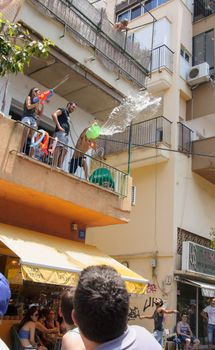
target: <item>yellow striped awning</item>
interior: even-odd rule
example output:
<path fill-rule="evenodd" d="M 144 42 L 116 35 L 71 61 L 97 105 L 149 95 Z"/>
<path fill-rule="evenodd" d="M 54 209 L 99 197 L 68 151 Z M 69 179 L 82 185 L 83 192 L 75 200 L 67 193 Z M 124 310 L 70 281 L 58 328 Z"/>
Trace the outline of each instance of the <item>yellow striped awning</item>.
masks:
<path fill-rule="evenodd" d="M 13 252 L 16 256 L 20 258 L 21 270 L 23 279 L 28 281 L 76 287 L 80 272 L 86 267 L 92 265 L 98 265 L 102 264 L 109 265 L 115 268 L 125 281 L 129 293 L 140 294 L 144 294 L 146 290 L 148 281 L 139 275 L 93 246 L 82 243 L 61 238 L 4 224 L 0 224 L 0 241 Z"/>

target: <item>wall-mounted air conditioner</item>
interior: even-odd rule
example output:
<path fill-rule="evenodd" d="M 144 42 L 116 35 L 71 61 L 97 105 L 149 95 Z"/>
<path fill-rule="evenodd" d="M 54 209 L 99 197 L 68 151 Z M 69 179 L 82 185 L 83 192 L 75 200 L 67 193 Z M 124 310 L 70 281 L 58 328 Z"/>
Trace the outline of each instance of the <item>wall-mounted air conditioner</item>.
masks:
<path fill-rule="evenodd" d="M 132 186 L 131 191 L 131 205 L 134 206 L 136 205 L 136 186 Z"/>
<path fill-rule="evenodd" d="M 192 86 L 206 82 L 207 82 L 210 80 L 209 69 L 209 64 L 206 62 L 205 62 L 198 65 L 194 66 L 189 70 L 188 75 L 187 81 L 190 86 Z"/>

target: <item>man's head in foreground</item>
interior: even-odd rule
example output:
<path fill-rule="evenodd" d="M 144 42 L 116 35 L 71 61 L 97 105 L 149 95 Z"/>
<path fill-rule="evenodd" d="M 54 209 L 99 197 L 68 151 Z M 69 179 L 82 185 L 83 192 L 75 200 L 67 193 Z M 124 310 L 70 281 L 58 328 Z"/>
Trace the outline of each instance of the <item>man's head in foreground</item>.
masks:
<path fill-rule="evenodd" d="M 101 344 L 121 336 L 127 328 L 127 323 L 129 303 L 129 296 L 121 277 L 116 270 L 109 266 L 103 265 L 98 266 L 90 266 L 82 271 L 77 288 L 75 292 L 73 317 L 84 336 L 91 341 Z"/>

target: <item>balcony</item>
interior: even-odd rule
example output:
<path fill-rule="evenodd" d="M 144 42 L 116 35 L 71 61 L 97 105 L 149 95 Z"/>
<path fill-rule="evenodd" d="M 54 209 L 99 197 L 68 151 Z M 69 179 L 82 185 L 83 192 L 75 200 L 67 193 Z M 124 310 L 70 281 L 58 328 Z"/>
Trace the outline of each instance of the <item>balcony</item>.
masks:
<path fill-rule="evenodd" d="M 193 13 L 194 18 L 194 22 L 199 20 L 205 17 L 207 17 L 215 13 L 215 0 L 195 0 L 194 3 L 194 15 Z"/>
<path fill-rule="evenodd" d="M 178 150 L 183 153 L 190 155 L 190 153 L 192 150 L 192 135 L 193 131 L 188 127 L 182 123 L 180 122 L 178 122 Z"/>
<path fill-rule="evenodd" d="M 209 138 L 198 140 L 193 142 L 192 147 L 193 155 L 194 153 L 192 160 L 192 170 L 213 184 L 215 184 L 215 154 L 213 150 L 215 149 L 215 137 L 211 137 Z M 198 156 L 197 154 L 201 154 L 203 156 Z"/>
<path fill-rule="evenodd" d="M 51 234 L 59 235 L 65 238 L 71 238 L 74 227 L 82 228 L 123 223 L 129 221 L 130 213 L 130 199 L 131 179 L 124 173 L 114 168 L 95 158 L 88 157 L 89 180 L 85 178 L 81 172 L 73 174 L 68 174 L 67 169 L 63 170 L 54 167 L 50 157 L 45 162 L 35 156 L 34 158 L 20 153 L 20 146 L 24 128 L 23 124 L 11 120 L 0 115 L 0 135 L 1 139 L 0 150 L 0 221 L 6 223 Z M 68 153 L 72 154 L 73 150 L 69 146 Z M 105 180 L 104 173 L 108 175 Z"/>
<path fill-rule="evenodd" d="M 147 89 L 152 93 L 158 93 L 167 89 L 171 87 L 172 83 L 173 62 L 173 58 L 174 52 L 165 45 L 162 45 L 152 50 L 152 62 L 151 69 L 152 73 L 151 78 L 147 85 Z"/>
<path fill-rule="evenodd" d="M 130 127 L 126 128 L 125 132 L 116 134 L 109 136 L 101 137 L 98 142 L 99 145 L 104 148 L 106 157 L 107 157 L 109 163 L 122 169 L 126 169 L 128 165 L 129 144 L 131 146 L 132 154 L 132 160 L 131 158 L 132 167 L 138 167 L 153 164 L 156 158 L 158 163 L 169 160 L 169 153 L 165 150 L 160 150 L 156 149 L 156 145 L 168 150 L 171 144 L 171 122 L 163 116 L 162 116 L 134 124 Z"/>
<path fill-rule="evenodd" d="M 54 19 L 64 25 L 64 31 L 62 31 L 62 38 L 68 33 L 80 44 L 86 47 L 90 48 L 92 55 L 103 63 L 106 68 L 117 71 L 118 72 L 141 87 L 143 87 L 146 75 L 148 74 L 148 69 L 150 60 L 150 56 L 148 52 L 143 50 L 136 46 L 134 47 L 127 38 L 127 34 L 117 32 L 107 18 L 104 12 L 99 11 L 86 0 L 75 0 L 71 1 L 67 0 L 31 0 L 35 7 L 47 17 Z"/>
<path fill-rule="evenodd" d="M 164 68 L 170 72 L 172 73 L 173 71 L 173 56 L 174 52 L 168 47 L 166 45 L 162 45 L 158 47 L 157 47 L 152 50 L 152 71 L 157 71 L 155 70 L 161 71 L 162 68 Z"/>

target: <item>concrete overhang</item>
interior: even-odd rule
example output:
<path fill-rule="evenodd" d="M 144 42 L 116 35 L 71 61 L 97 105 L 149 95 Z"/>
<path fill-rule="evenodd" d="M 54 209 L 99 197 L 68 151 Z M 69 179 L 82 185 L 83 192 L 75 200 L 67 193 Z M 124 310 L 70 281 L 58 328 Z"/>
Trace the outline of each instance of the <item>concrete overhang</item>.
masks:
<path fill-rule="evenodd" d="M 213 150 L 215 149 L 215 137 L 211 137 L 209 138 L 203 139 L 195 141 L 192 144 L 192 151 L 193 155 L 192 160 L 192 171 L 196 173 L 215 185 L 215 155 Z"/>
<path fill-rule="evenodd" d="M 123 98 L 122 95 L 91 74 L 77 63 L 66 57 L 57 50 L 51 49 L 48 59 L 38 58 L 32 58 L 31 61 L 30 66 L 25 68 L 25 75 L 33 79 L 48 88 L 53 88 L 62 82 L 63 82 L 60 86 L 56 88 L 54 92 L 69 101 L 75 101 L 79 107 L 100 120 L 105 120 L 113 109 L 121 102 Z"/>
<path fill-rule="evenodd" d="M 168 149 L 165 144 L 159 144 L 159 148 L 160 147 L 165 149 L 159 150 L 161 149 L 156 149 L 156 147 L 151 146 L 151 148 L 147 147 L 142 147 L 132 148 L 131 159 L 131 164 L 132 168 L 138 168 L 154 164 L 165 162 L 169 160 L 170 156 Z M 116 153 L 112 155 L 107 156 L 107 157 L 108 164 L 112 164 L 110 165 L 119 168 L 119 169 L 124 170 L 128 168 L 128 152 L 122 152 L 120 153 Z"/>
<path fill-rule="evenodd" d="M 152 72 L 151 78 L 147 80 L 146 86 L 148 91 L 153 94 L 157 94 L 168 89 L 172 86 L 173 82 L 173 80 L 172 73 L 167 70 L 168 69 L 162 68 L 158 71 L 156 71 Z"/>
<path fill-rule="evenodd" d="M 107 88 L 118 102 L 124 96 L 128 95 L 136 91 L 138 87 L 142 87 L 146 76 L 148 72 L 134 57 L 123 50 L 114 40 L 109 38 L 105 39 L 105 32 L 104 38 L 98 39 L 102 47 L 106 45 L 109 47 L 109 55 L 102 53 L 94 47 L 90 42 L 84 41 L 84 36 L 76 40 L 78 35 L 81 36 L 82 22 L 82 15 L 77 16 L 76 20 L 79 21 L 80 33 L 78 33 L 77 28 L 70 27 L 70 18 L 72 21 L 73 15 L 64 17 L 63 8 L 64 6 L 66 11 L 72 11 L 70 6 L 64 2 L 58 2 L 61 9 L 59 13 L 56 3 L 56 13 L 48 9 L 52 4 L 45 1 L 36 0 L 32 1 L 25 1 L 23 4 L 19 14 L 19 21 L 37 37 L 45 36 L 51 39 L 55 44 L 55 51 L 54 55 L 56 56 L 56 52 L 61 53 L 61 57 L 67 58 L 67 65 L 77 73 L 86 79 L 84 86 L 87 90 L 82 90 L 82 101 L 89 92 L 89 96 L 94 97 L 93 100 L 100 101 L 100 95 L 95 96 L 95 89 L 90 92 L 91 83 L 98 87 L 105 86 L 105 91 L 107 96 Z M 105 98 L 97 108 L 95 114 L 104 109 Z M 78 88 L 82 89 L 83 85 L 78 80 Z M 91 22 L 93 18 L 89 18 L 84 21 Z M 52 70 L 53 76 L 54 81 L 55 70 Z M 59 76 L 59 67 L 56 72 Z M 76 77 L 73 83 L 75 87 Z M 86 93 L 83 99 L 83 91 Z M 91 31 L 94 37 L 95 32 Z M 103 60 L 100 58 L 103 54 Z M 52 61 L 50 58 L 50 66 Z M 51 87 L 49 83 L 47 87 Z"/>

